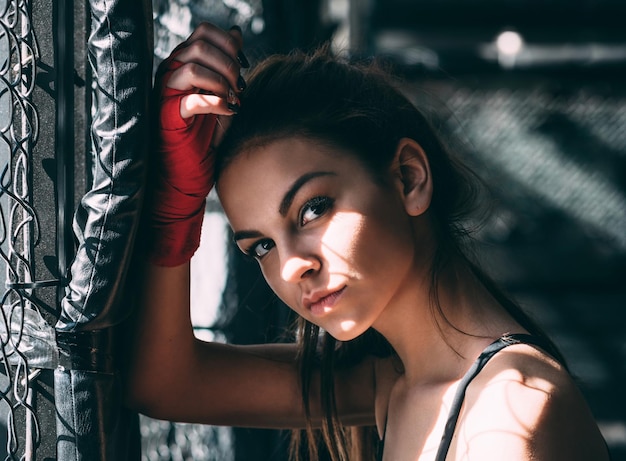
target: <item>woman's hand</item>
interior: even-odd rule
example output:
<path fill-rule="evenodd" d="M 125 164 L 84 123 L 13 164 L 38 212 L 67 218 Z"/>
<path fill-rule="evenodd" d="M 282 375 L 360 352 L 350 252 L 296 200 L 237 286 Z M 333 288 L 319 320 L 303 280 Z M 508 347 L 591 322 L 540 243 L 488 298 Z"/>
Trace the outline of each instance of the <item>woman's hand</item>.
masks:
<path fill-rule="evenodd" d="M 161 65 L 157 74 L 159 85 L 163 90 L 164 99 L 175 98 L 180 102 L 179 109 L 180 115 L 184 120 L 199 114 L 213 114 L 229 116 L 237 111 L 239 102 L 236 94 L 245 89 L 245 82 L 240 73 L 241 68 L 250 66 L 242 52 L 242 38 L 241 31 L 236 25 L 227 32 L 209 23 L 202 23 L 185 42 L 181 43 Z"/>
<path fill-rule="evenodd" d="M 187 40 L 178 46 L 159 68 L 155 82 L 155 89 L 159 111 L 157 128 L 159 135 L 156 151 L 154 175 L 150 177 L 153 192 L 151 208 L 151 239 L 150 252 L 152 263 L 163 266 L 175 266 L 188 262 L 199 245 L 200 235 L 205 199 L 213 185 L 213 152 L 228 125 L 229 117 L 237 112 L 239 105 L 238 94 L 245 89 L 245 83 L 240 74 L 241 67 L 249 65 L 241 51 L 242 39 L 240 29 L 234 26 L 228 33 L 208 23 L 202 23 Z"/>

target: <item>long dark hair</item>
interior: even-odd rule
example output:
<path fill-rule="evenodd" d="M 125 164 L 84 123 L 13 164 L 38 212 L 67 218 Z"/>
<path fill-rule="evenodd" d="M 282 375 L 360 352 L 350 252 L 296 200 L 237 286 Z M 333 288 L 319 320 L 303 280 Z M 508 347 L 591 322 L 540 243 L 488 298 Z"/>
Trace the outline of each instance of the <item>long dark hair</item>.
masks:
<path fill-rule="evenodd" d="M 356 154 L 377 181 L 388 171 L 398 142 L 406 137 L 416 140 L 425 151 L 429 160 L 434 188 L 429 214 L 435 230 L 437 241 L 431 272 L 431 307 L 435 319 L 445 319 L 438 300 L 439 275 L 451 261 L 461 261 L 520 325 L 531 333 L 546 337 L 518 305 L 507 297 L 474 261 L 468 248 L 468 231 L 464 224 L 479 202 L 480 180 L 450 153 L 425 116 L 397 88 L 393 79 L 377 65 L 347 63 L 333 56 L 324 48 L 310 54 L 298 52 L 267 58 L 248 77 L 248 86 L 241 98 L 241 106 L 219 149 L 216 161 L 216 177 L 243 150 L 269 143 L 280 138 L 297 136 L 323 142 Z M 318 448 L 321 440 L 333 461 L 354 459 L 354 451 L 373 453 L 374 430 L 370 430 L 356 437 L 353 430 L 345 428 L 338 422 L 333 386 L 333 369 L 352 366 L 367 355 L 388 356 L 394 352 L 384 338 L 372 329 L 353 341 L 339 342 L 304 319 L 299 319 L 296 335 L 300 348 L 299 354 L 303 404 L 309 422 L 305 431 L 293 435 L 292 452 L 295 458 L 318 459 Z M 313 372 L 318 368 L 321 373 L 320 400 L 324 413 L 321 430 L 314 429 L 311 423 L 309 399 Z M 551 354 L 562 359 L 555 347 Z"/>

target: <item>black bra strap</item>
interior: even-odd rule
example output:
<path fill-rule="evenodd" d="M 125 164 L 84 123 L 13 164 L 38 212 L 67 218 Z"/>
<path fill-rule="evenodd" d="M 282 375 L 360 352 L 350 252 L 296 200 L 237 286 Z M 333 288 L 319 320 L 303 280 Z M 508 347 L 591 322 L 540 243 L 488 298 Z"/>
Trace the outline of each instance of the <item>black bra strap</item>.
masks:
<path fill-rule="evenodd" d="M 495 341 L 484 350 L 465 375 L 460 382 L 451 407 L 448 418 L 435 461 L 445 461 L 452 439 L 460 413 L 461 407 L 465 397 L 466 390 L 469 384 L 483 368 L 490 359 L 499 351 L 511 345 L 520 344 L 527 344 L 536 346 L 546 351 L 550 350 L 548 343 L 539 337 L 526 334 L 510 334 Z"/>

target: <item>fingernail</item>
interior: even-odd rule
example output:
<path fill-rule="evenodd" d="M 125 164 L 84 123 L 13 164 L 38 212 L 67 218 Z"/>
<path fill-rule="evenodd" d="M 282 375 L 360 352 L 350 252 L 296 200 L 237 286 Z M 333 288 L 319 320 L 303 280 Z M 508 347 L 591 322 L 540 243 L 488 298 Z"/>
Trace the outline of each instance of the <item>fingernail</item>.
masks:
<path fill-rule="evenodd" d="M 240 74 L 237 81 L 238 90 L 243 91 L 246 89 L 247 85 L 244 79 Z"/>
<path fill-rule="evenodd" d="M 227 100 L 227 103 L 230 107 L 230 105 L 237 106 L 238 108 L 239 103 L 239 99 L 233 90 L 229 88 Z"/>
<path fill-rule="evenodd" d="M 238 104 L 228 103 L 227 106 L 230 111 L 236 113 L 238 113 L 240 107 Z"/>
<path fill-rule="evenodd" d="M 237 55 L 237 59 L 238 59 L 240 65 L 244 68 L 249 68 L 250 66 L 250 64 L 246 57 L 243 53 L 242 51 L 239 51 Z"/>
<path fill-rule="evenodd" d="M 243 35 L 243 32 L 240 26 L 238 25 L 234 25 L 232 26 L 231 26 L 230 30 L 236 30 L 241 34 Z"/>

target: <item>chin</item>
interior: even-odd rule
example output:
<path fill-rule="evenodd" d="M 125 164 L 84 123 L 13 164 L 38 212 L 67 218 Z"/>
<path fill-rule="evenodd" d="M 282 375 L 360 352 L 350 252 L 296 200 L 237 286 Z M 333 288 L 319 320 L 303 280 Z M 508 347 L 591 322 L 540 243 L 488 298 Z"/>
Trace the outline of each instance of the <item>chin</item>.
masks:
<path fill-rule="evenodd" d="M 336 328 L 331 328 L 325 331 L 338 341 L 346 342 L 355 339 L 364 333 L 368 329 L 359 328 L 354 321 L 350 320 L 341 322 L 341 325 Z"/>
<path fill-rule="evenodd" d="M 329 333 L 335 340 L 343 342 L 348 342 L 352 340 L 357 338 L 359 335 L 354 335 L 347 333 L 344 332 L 340 334 L 334 334 L 330 332 L 326 332 Z"/>

